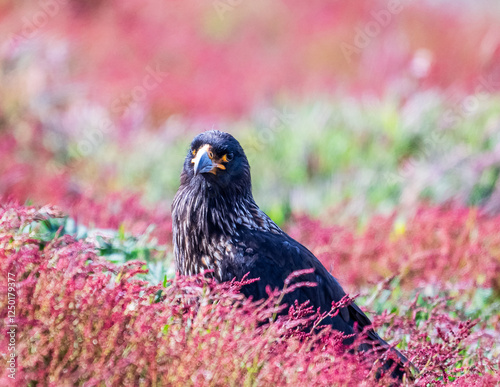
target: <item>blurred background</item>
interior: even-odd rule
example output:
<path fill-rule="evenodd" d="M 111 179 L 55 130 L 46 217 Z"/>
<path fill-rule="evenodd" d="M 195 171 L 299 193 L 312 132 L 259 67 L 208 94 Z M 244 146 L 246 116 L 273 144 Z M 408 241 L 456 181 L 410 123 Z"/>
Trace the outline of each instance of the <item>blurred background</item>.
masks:
<path fill-rule="evenodd" d="M 219 375 L 242 375 L 240 385 L 254 385 L 282 373 L 286 381 L 312 367 L 312 385 L 343 383 L 325 377 L 323 372 L 338 372 L 305 353 L 304 362 L 289 368 L 293 344 L 271 338 L 227 309 L 226 302 L 212 301 L 222 307 L 199 325 L 198 305 L 205 305 L 205 286 L 202 297 L 169 282 L 174 276 L 170 207 L 191 140 L 202 131 L 216 129 L 230 132 L 240 141 L 250 161 L 254 196 L 258 205 L 291 236 L 309 248 L 342 285 L 372 317 L 382 336 L 408 356 L 422 370 L 417 385 L 493 385 L 499 381 L 500 297 L 500 0 L 182 0 L 0 0 L 0 263 L 11 280 L 11 263 L 18 280 L 20 373 L 27 380 L 62 380 L 61 386 L 114 380 L 108 370 L 135 378 L 141 383 L 173 385 L 198 383 L 228 385 Z M 156 307 L 163 289 L 167 297 L 164 310 Z M 94 253 L 121 267 L 103 264 Z"/>
<path fill-rule="evenodd" d="M 500 164 L 500 4 L 497 0 L 387 1 L 311 1 L 227 0 L 174 2 L 126 0 L 0 0 L 0 196 L 35 204 L 56 204 L 88 226 L 124 228 L 131 232 L 142 232 L 152 223 L 164 223 L 179 182 L 179 173 L 190 141 L 197 133 L 214 128 L 233 133 L 242 144 L 251 163 L 255 201 L 281 225 L 293 214 L 305 213 L 341 224 L 355 218 L 359 224 L 374 214 L 411 213 L 422 202 L 438 204 L 456 202 L 465 206 L 476 206 L 493 215 L 500 211 L 500 187 L 497 183 Z M 165 224 L 159 237 L 169 242 L 169 224 Z"/>

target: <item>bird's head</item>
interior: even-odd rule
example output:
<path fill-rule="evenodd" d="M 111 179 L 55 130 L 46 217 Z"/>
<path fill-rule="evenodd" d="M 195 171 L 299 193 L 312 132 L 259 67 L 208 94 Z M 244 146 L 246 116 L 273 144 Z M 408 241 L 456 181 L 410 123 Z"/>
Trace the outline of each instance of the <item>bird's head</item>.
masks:
<path fill-rule="evenodd" d="M 239 142 L 230 134 L 215 130 L 200 133 L 193 140 L 185 160 L 181 177 L 181 185 L 198 185 L 206 187 L 211 194 L 234 193 L 242 195 L 247 194 L 251 194 L 251 181 L 249 164 L 245 154 Z"/>

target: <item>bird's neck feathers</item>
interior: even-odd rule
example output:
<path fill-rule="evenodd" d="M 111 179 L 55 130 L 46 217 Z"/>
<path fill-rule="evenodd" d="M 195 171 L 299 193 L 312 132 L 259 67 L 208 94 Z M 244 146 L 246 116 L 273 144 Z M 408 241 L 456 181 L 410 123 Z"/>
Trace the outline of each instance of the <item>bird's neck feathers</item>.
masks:
<path fill-rule="evenodd" d="M 172 204 L 174 250 L 177 269 L 183 275 L 193 275 L 209 268 L 217 269 L 214 258 L 230 258 L 234 251 L 232 244 L 239 234 L 243 228 L 277 233 L 282 233 L 281 229 L 258 207 L 253 198 L 251 192 L 236 194 L 232 192 L 219 192 L 214 194 L 207 184 L 181 184 Z M 211 251 L 214 245 L 225 246 L 224 251 Z"/>

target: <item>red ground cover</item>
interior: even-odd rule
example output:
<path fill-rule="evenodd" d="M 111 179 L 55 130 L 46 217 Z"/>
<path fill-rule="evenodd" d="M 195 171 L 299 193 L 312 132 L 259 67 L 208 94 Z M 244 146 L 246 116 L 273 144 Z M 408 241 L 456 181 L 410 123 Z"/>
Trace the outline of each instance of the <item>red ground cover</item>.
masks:
<path fill-rule="evenodd" d="M 325 385 L 355 383 L 374 386 L 373 371 L 366 367 L 365 358 L 343 353 L 339 335 L 325 331 L 318 335 L 304 335 L 299 328 L 315 317 L 303 307 L 295 306 L 286 317 L 270 325 L 261 325 L 276 312 L 276 294 L 263 304 L 254 304 L 243 299 L 237 292 L 239 284 L 217 284 L 199 277 L 176 279 L 167 286 L 149 284 L 134 277 L 143 271 L 141 262 L 132 261 L 123 266 L 117 266 L 96 255 L 94 246 L 66 235 L 46 242 L 20 230 L 58 212 L 47 207 L 41 212 L 34 208 L 4 202 L 0 207 L 0 267 L 2 275 L 1 293 L 7 294 L 5 273 L 14 273 L 16 280 L 16 349 L 19 356 L 16 380 L 24 382 L 37 380 L 60 385 L 86 382 L 90 385 L 107 384 L 161 385 L 249 383 L 280 385 Z M 499 361 L 488 354 L 498 338 L 500 326 L 498 316 L 472 321 L 462 320 L 454 315 L 454 306 L 447 297 L 401 300 L 398 313 L 387 312 L 373 319 L 377 328 L 386 323 L 385 337 L 407 341 L 406 354 L 420 370 L 415 383 L 422 386 L 443 378 L 457 386 L 492 385 L 500 381 L 492 373 Z M 416 238 L 410 228 L 402 237 L 409 243 L 424 238 L 427 242 L 415 243 L 414 249 L 423 248 L 429 244 L 453 253 L 462 248 L 468 258 L 474 250 L 459 223 L 466 219 L 482 232 L 489 233 L 498 220 L 473 218 L 467 212 L 424 208 L 415 220 L 422 226 L 440 225 L 423 238 Z M 480 270 L 491 284 L 491 261 L 484 259 L 466 267 L 458 278 L 474 280 Z M 325 232 L 302 219 L 292 235 L 299 230 L 318 230 L 318 241 Z M 376 255 L 363 255 L 367 261 L 376 259 L 382 267 L 389 261 L 383 254 Z M 381 234 L 369 227 L 363 240 L 381 240 Z M 0 304 L 2 326 L 7 320 L 6 297 L 2 297 Z M 348 238 L 343 237 L 344 251 L 356 249 Z M 423 281 L 429 277 L 418 269 L 413 275 Z M 5 382 L 8 372 L 2 362 L 1 377 Z M 375 222 L 379 227 L 390 224 L 386 219 Z M 6 347 L 8 338 L 1 335 L 2 348 Z M 335 235 L 348 235 L 336 229 Z M 492 249 L 496 244 L 487 242 L 487 246 Z M 442 259 L 447 256 L 438 254 L 435 258 Z M 446 274 L 440 278 L 446 283 Z"/>

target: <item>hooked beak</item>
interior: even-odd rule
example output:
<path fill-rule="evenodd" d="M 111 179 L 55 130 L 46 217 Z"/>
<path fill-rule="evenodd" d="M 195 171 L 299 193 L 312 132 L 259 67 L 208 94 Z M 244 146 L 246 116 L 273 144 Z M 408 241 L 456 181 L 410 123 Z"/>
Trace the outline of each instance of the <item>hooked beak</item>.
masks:
<path fill-rule="evenodd" d="M 208 173 L 217 174 L 218 170 L 225 170 L 226 168 L 224 164 L 228 162 L 227 155 L 222 156 L 224 157 L 219 158 L 214 154 L 211 145 L 206 144 L 198 150 L 195 157 L 191 161 L 194 165 L 194 172 L 195 176 L 199 174 Z"/>
<path fill-rule="evenodd" d="M 207 147 L 202 147 L 198 152 L 192 162 L 194 165 L 194 172 L 195 176 L 199 174 L 211 172 L 215 167 L 212 161 L 209 156 Z"/>

